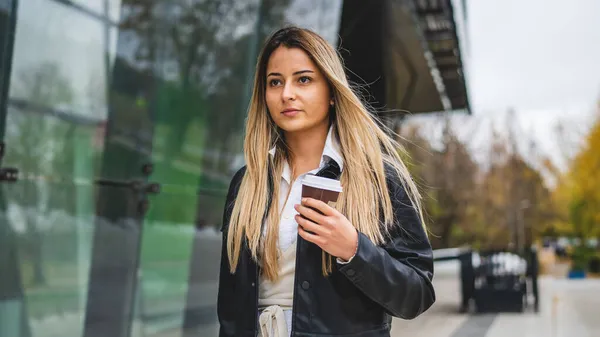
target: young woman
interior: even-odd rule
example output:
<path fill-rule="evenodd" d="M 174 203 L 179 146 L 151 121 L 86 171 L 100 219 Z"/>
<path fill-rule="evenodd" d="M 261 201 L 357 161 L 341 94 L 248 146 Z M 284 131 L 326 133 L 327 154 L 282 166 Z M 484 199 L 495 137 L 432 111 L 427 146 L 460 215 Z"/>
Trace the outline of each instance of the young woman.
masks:
<path fill-rule="evenodd" d="M 223 222 L 223 239 L 218 300 L 219 336 L 389 336 L 391 316 L 412 319 L 428 309 L 434 302 L 432 250 L 422 220 L 419 193 L 398 153 L 401 148 L 379 125 L 349 86 L 342 63 L 334 48 L 318 35 L 308 30 L 291 27 L 279 30 L 268 40 L 259 57 L 246 127 L 244 149 L 246 165 L 234 175 L 228 192 Z M 339 180 L 343 188 L 335 208 L 318 200 L 301 198 L 302 181 L 308 174 Z"/>

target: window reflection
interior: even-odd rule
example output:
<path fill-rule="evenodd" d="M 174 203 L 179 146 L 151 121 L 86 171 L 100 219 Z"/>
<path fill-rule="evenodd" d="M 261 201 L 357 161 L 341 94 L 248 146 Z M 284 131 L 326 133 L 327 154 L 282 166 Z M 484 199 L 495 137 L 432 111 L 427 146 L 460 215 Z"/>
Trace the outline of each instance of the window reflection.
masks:
<path fill-rule="evenodd" d="M 319 0 L 293 0 L 286 12 L 285 18 L 287 22 L 313 30 L 322 36 L 331 44 L 336 46 L 338 42 L 339 27 L 341 18 L 343 0 L 337 0 L 323 1 Z"/>
<path fill-rule="evenodd" d="M 82 336 L 91 258 L 94 217 L 94 195 L 93 180 L 99 170 L 98 161 L 102 153 L 102 125 L 106 117 L 107 55 L 108 50 L 105 25 L 73 8 L 55 1 L 18 1 L 17 12 L 7 16 L 9 20 L 17 18 L 13 40 L 6 40 L 5 46 L 14 41 L 12 55 L 7 55 L 13 71 L 7 71 L 8 99 L 2 115 L 6 148 L 2 166 L 17 167 L 21 173 L 17 183 L 1 185 L 0 222 L 1 237 L 9 241 L 0 243 L 7 250 L 1 255 L 10 257 L 2 262 L 0 275 L 15 275 L 11 283 L 0 283 L 0 294 L 12 293 L 12 299 L 0 301 L 0 336 Z M 3 25 L 0 33 L 11 38 L 9 25 Z M 13 1 L 1 1 L 10 9 Z"/>
<path fill-rule="evenodd" d="M 226 191 L 232 174 L 243 165 L 242 147 L 243 130 L 258 51 L 267 35 L 285 24 L 294 23 L 314 29 L 335 43 L 342 0 L 328 2 L 288 0 L 162 1 L 104 0 L 82 1 L 31 0 L 19 2 L 6 116 L 0 116 L 6 124 L 4 138 L 8 148 L 2 165 L 18 167 L 22 178 L 14 185 L 0 185 L 0 247 L 12 258 L 0 265 L 0 271 L 16 276 L 8 283 L 0 283 L 0 336 L 81 336 L 95 332 L 93 318 L 104 317 L 118 320 L 132 336 L 186 335 L 217 336 L 216 300 L 221 239 L 219 230 Z M 154 170 L 148 179 L 161 185 L 161 194 L 149 196 L 149 210 L 138 219 L 134 211 L 139 196 L 129 190 L 95 185 L 96 180 L 124 182 L 142 178 L 141 165 L 153 162 Z M 121 302 L 101 301 L 112 293 L 126 294 Z M 7 0 L 0 0 L 3 22 L 9 21 Z M 128 275 L 104 275 L 98 272 L 110 270 Z M 101 307 L 107 303 L 119 303 L 120 307 Z M 95 293 L 88 296 L 88 287 L 92 287 Z M 1 37 L 9 33 L 0 29 Z"/>

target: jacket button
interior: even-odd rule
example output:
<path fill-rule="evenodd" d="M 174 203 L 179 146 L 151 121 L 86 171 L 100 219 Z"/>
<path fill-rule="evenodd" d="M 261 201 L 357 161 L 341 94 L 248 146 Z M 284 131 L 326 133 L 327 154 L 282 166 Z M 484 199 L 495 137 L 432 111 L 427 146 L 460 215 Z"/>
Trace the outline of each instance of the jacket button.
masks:
<path fill-rule="evenodd" d="M 353 276 L 355 275 L 355 271 L 352 269 L 348 269 L 346 272 L 347 275 L 349 276 Z"/>
<path fill-rule="evenodd" d="M 253 287 L 255 287 L 255 282 L 252 282 L 251 285 Z"/>
<path fill-rule="evenodd" d="M 303 281 L 301 286 L 304 290 L 308 290 L 310 287 L 310 283 L 307 281 Z"/>

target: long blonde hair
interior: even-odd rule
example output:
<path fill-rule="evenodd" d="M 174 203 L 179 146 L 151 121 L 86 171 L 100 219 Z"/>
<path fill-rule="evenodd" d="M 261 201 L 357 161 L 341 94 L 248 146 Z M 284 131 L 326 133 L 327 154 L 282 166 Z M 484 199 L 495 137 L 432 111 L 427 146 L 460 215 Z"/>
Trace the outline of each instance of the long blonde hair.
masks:
<path fill-rule="evenodd" d="M 278 279 L 278 239 L 280 214 L 278 204 L 280 191 L 278 180 L 273 183 L 269 183 L 269 177 L 281 177 L 284 161 L 289 159 L 287 148 L 280 130 L 271 118 L 265 101 L 266 79 L 266 67 L 272 52 L 280 46 L 301 49 L 309 55 L 328 81 L 335 101 L 335 112 L 331 117 L 338 139 L 344 161 L 344 168 L 340 179 L 344 190 L 336 207 L 360 231 L 376 244 L 383 244 L 390 228 L 394 224 L 393 211 L 387 184 L 384 163 L 388 164 L 399 177 L 409 197 L 422 219 L 421 196 L 398 152 L 404 149 L 391 137 L 371 114 L 349 85 L 340 56 L 333 47 L 317 34 L 309 30 L 293 27 L 280 29 L 270 37 L 260 54 L 256 68 L 254 86 L 246 123 L 244 153 L 247 167 L 241 183 L 228 228 L 227 251 L 231 274 L 235 272 L 245 236 L 254 261 L 260 261 L 264 277 L 272 281 Z M 332 258 L 323 252 L 322 270 L 325 276 L 331 272 Z M 266 236 L 262 236 L 262 226 L 266 212 Z M 275 155 L 271 160 L 269 152 L 272 147 L 276 147 Z M 269 200 L 273 200 L 268 210 Z"/>

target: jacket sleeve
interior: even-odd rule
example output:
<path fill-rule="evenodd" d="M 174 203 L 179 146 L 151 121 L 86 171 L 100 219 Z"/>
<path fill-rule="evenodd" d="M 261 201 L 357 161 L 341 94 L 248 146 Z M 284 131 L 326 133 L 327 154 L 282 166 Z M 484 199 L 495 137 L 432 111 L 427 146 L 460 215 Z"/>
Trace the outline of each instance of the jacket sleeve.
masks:
<path fill-rule="evenodd" d="M 428 309 L 435 301 L 435 292 L 432 284 L 433 272 L 433 256 L 431 246 L 419 215 L 398 179 L 388 178 L 388 187 L 394 211 L 394 225 L 386 242 L 380 246 L 375 245 L 367 236 L 359 232 L 358 247 L 356 254 L 350 262 L 339 266 L 339 270 L 358 288 L 368 297 L 380 305 L 391 315 L 405 319 L 413 319 Z"/>
<path fill-rule="evenodd" d="M 228 226 L 230 217 L 244 172 L 246 168 L 241 168 L 234 176 L 229 187 L 224 208 L 223 221 L 221 230 L 222 234 L 222 240 L 220 270 L 218 289 L 217 308 L 217 313 L 220 326 L 219 337 L 231 337 L 235 336 L 235 312 L 234 303 L 236 282 L 235 281 L 235 275 L 230 273 L 230 266 L 227 254 L 227 240 Z"/>

